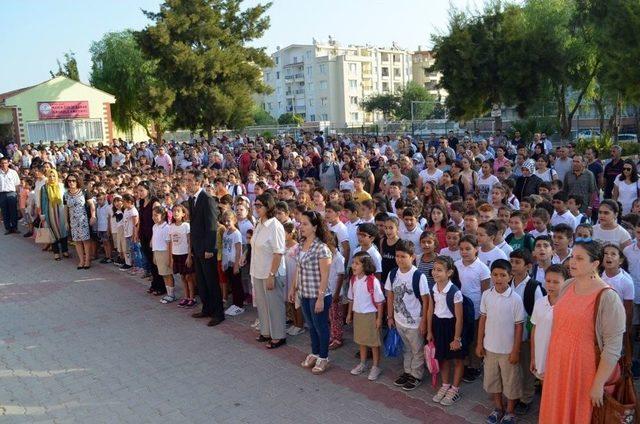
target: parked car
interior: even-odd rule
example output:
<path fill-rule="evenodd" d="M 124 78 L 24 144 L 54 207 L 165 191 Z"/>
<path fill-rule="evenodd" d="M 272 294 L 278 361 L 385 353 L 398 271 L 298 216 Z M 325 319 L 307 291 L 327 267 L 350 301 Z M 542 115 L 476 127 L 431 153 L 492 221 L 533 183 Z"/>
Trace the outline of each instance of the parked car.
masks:
<path fill-rule="evenodd" d="M 625 134 L 618 134 L 618 142 L 638 142 L 638 136 L 635 134 L 627 133 L 623 133 Z"/>
<path fill-rule="evenodd" d="M 596 130 L 590 129 L 586 129 L 588 130 L 582 130 L 577 134 L 577 138 L 584 138 L 586 139 L 598 136 L 600 136 L 600 132 Z"/>

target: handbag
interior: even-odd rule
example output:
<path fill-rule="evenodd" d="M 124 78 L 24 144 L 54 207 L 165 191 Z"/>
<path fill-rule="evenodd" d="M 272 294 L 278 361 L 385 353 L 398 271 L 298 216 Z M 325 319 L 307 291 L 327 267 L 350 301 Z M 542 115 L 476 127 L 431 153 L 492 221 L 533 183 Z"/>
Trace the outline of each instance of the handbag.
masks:
<path fill-rule="evenodd" d="M 384 346 L 384 350 L 385 356 L 393 358 L 397 357 L 401 354 L 403 347 L 403 343 L 399 333 L 395 327 L 391 327 L 387 333 L 385 340 Z"/>
<path fill-rule="evenodd" d="M 631 369 L 632 350 L 628 333 L 624 334 L 624 353 L 620 358 L 609 380 L 605 383 L 602 407 L 593 407 L 592 420 L 592 424 L 636 424 L 640 422 L 640 407 L 638 404 Z M 601 296 L 605 289 L 601 290 L 596 299 L 596 307 L 594 313 L 594 325 L 598 310 Z M 596 364 L 599 364 L 601 351 L 596 339 L 595 343 L 596 355 Z"/>
<path fill-rule="evenodd" d="M 46 227 L 44 220 L 39 227 L 35 229 L 35 243 L 40 244 L 52 244 L 54 241 L 53 233 L 49 227 Z"/>
<path fill-rule="evenodd" d="M 435 388 L 437 385 L 437 375 L 440 371 L 439 362 L 435 357 L 436 353 L 436 348 L 432 339 L 430 342 L 425 345 L 424 350 L 425 360 L 427 368 L 431 374 L 432 380 L 432 386 Z"/>

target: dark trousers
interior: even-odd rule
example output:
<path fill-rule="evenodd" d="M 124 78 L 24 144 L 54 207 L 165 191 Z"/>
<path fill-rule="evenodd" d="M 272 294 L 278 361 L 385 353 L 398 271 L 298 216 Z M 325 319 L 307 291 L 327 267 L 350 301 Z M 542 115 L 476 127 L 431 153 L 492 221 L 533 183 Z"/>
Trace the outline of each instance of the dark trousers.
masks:
<path fill-rule="evenodd" d="M 323 359 L 328 358 L 328 350 L 330 334 L 329 321 L 329 312 L 332 302 L 332 295 L 324 296 L 324 310 L 320 313 L 315 313 L 315 305 L 318 299 L 301 297 L 301 306 L 305 321 L 309 326 L 309 330 L 312 348 L 312 354 L 317 355 Z"/>
<path fill-rule="evenodd" d="M 2 211 L 4 226 L 6 230 L 16 230 L 17 228 L 18 215 L 17 204 L 17 192 L 2 192 L 0 195 L 0 208 Z"/>
<path fill-rule="evenodd" d="M 243 308 L 244 304 L 244 299 L 245 295 L 240 273 L 236 274 L 233 273 L 233 266 L 224 271 L 227 279 L 227 283 L 231 286 L 233 304 L 238 307 Z"/>
<path fill-rule="evenodd" d="M 68 237 L 66 237 L 56 240 L 52 243 L 52 249 L 54 254 L 67 253 L 68 251 Z"/>
<path fill-rule="evenodd" d="M 222 297 L 217 268 L 217 260 L 214 251 L 214 256 L 206 260 L 203 255 L 194 255 L 193 259 L 196 273 L 196 279 L 198 291 L 202 304 L 202 313 L 213 318 L 224 319 L 224 314 Z"/>
<path fill-rule="evenodd" d="M 141 236 L 140 244 L 141 242 L 141 251 L 145 258 L 147 262 L 147 271 L 151 272 L 152 278 L 151 285 L 151 289 L 162 293 L 166 292 L 166 287 L 163 278 L 159 275 L 157 267 L 153 260 L 153 252 L 150 244 L 151 240 Z"/>

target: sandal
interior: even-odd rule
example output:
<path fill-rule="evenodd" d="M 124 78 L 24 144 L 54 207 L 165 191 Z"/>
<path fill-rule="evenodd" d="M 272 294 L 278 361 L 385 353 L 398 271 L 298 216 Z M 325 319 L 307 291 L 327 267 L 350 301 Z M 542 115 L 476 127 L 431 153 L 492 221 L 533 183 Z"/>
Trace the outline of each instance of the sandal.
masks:
<path fill-rule="evenodd" d="M 331 342 L 328 347 L 329 350 L 334 350 L 339 348 L 344 344 L 340 341 L 335 340 Z"/>
<path fill-rule="evenodd" d="M 61 255 L 65 258 L 69 258 L 70 256 L 71 255 L 67 252 L 66 252 Z"/>
<path fill-rule="evenodd" d="M 277 342 L 270 341 L 266 346 L 267 349 L 275 349 L 282 346 L 286 344 L 286 339 L 284 338 L 282 339 L 281 339 Z"/>
<path fill-rule="evenodd" d="M 256 341 L 261 343 L 266 342 L 270 342 L 272 340 L 271 337 L 260 335 L 260 336 L 256 338 Z"/>
<path fill-rule="evenodd" d="M 54 258 L 55 261 L 61 261 L 61 257 L 59 255 L 55 255 Z"/>

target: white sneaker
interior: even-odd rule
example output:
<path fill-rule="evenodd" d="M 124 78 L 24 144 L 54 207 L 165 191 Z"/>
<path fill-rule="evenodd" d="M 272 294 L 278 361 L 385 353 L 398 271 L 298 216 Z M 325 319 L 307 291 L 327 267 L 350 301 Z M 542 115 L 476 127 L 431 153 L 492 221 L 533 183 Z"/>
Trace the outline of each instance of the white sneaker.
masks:
<path fill-rule="evenodd" d="M 236 316 L 244 312 L 244 309 L 239 307 L 235 305 L 232 305 L 225 311 L 225 315 L 234 316 Z"/>
<path fill-rule="evenodd" d="M 256 319 L 252 325 L 251 324 L 251 328 L 256 329 L 256 330 L 259 329 L 260 325 L 260 323 L 259 319 Z"/>
<path fill-rule="evenodd" d="M 376 366 L 372 366 L 368 376 L 368 380 L 373 381 L 377 380 L 377 379 L 380 375 L 382 373 L 382 369 Z"/>
<path fill-rule="evenodd" d="M 361 362 L 355 367 L 351 370 L 351 374 L 354 375 L 359 375 L 366 371 L 367 368 L 366 364 Z"/>
<path fill-rule="evenodd" d="M 294 326 L 292 326 L 287 329 L 287 334 L 291 336 L 296 336 L 304 333 L 306 329 Z"/>

